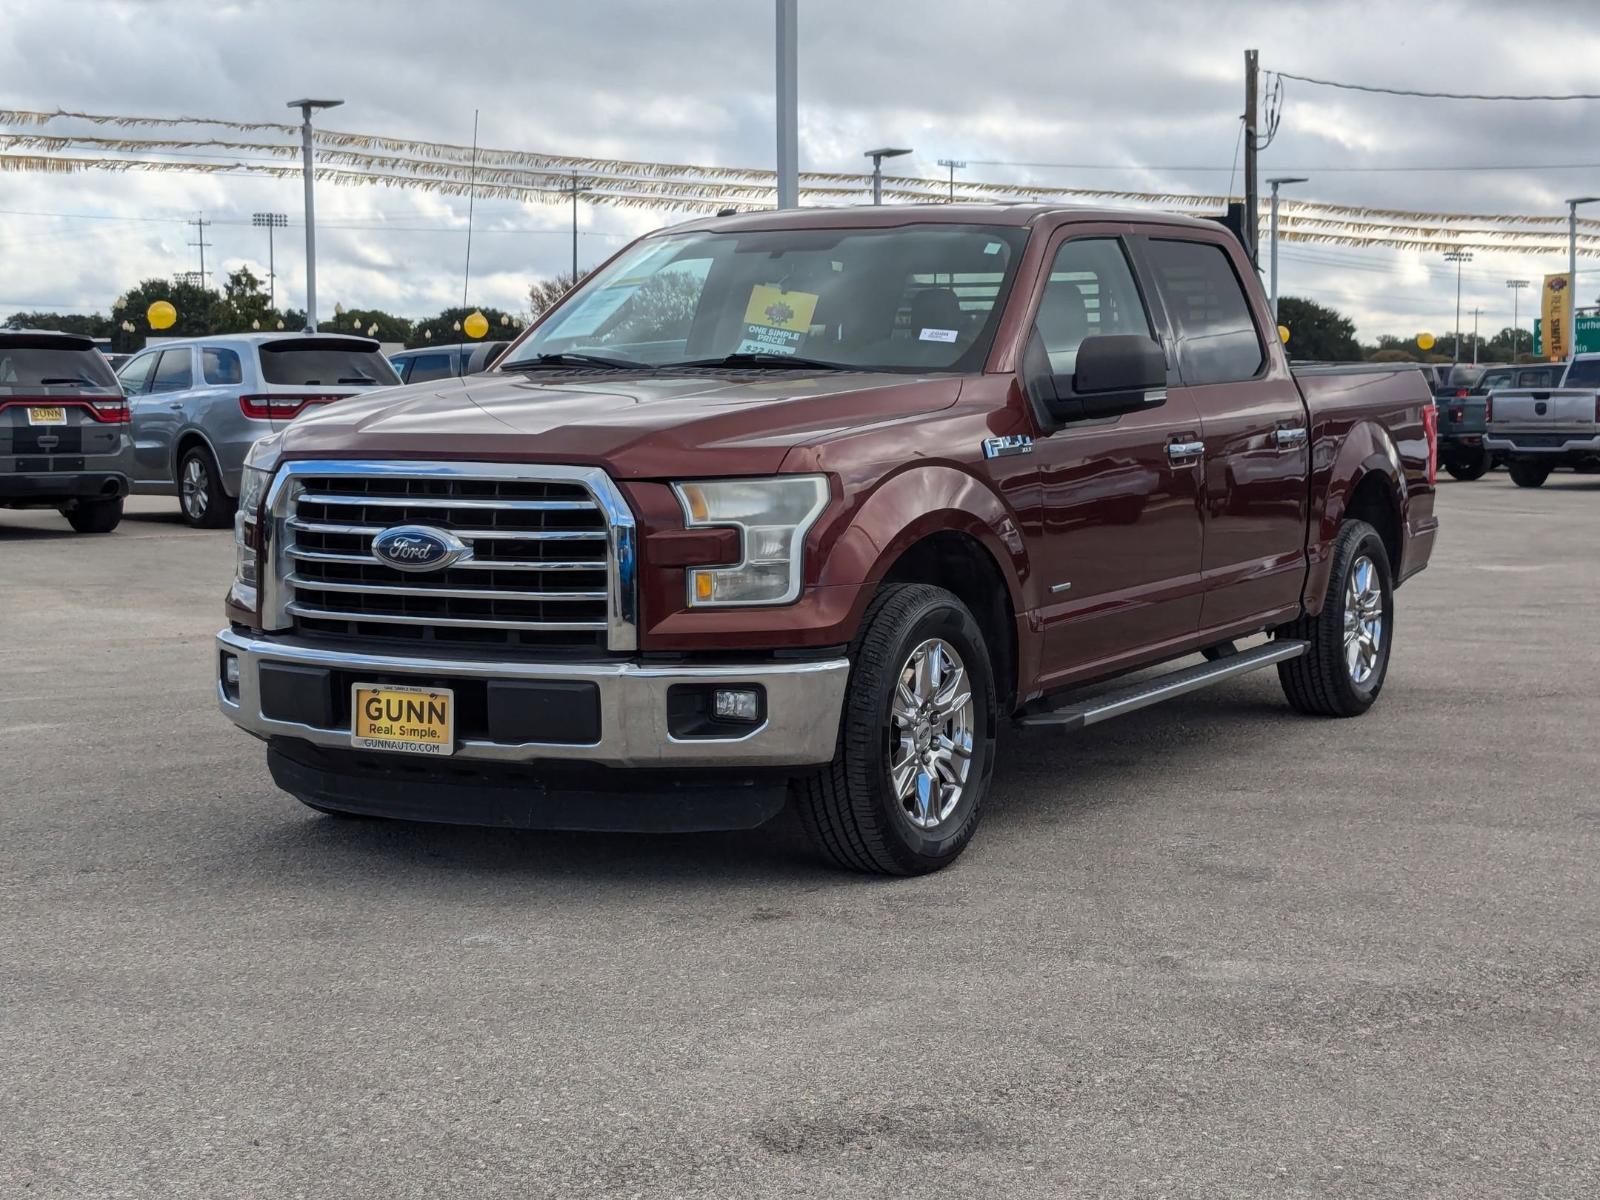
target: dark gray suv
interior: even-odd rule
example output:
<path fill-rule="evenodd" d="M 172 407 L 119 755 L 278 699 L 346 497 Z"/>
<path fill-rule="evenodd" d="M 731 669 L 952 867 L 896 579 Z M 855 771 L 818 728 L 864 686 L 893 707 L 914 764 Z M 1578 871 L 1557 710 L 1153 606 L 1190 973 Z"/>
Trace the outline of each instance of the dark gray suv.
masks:
<path fill-rule="evenodd" d="M 56 332 L 0 330 L 0 508 L 56 508 L 77 532 L 106 533 L 118 526 L 131 479 L 133 456 L 128 407 L 115 373 L 90 338 Z"/>

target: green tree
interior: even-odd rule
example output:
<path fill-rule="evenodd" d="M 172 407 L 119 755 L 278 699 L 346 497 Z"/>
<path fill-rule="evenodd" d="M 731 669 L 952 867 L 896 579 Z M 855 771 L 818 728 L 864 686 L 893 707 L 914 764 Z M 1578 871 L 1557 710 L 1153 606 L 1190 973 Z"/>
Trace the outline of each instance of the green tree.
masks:
<path fill-rule="evenodd" d="M 261 281 L 245 266 L 230 273 L 220 297 L 211 309 L 209 333 L 247 332 L 256 328 L 269 329 L 275 325 L 278 315 L 269 307 L 268 296 Z"/>
<path fill-rule="evenodd" d="M 559 274 L 549 279 L 536 280 L 529 288 L 529 312 L 531 320 L 536 320 L 552 307 L 566 294 L 588 277 L 588 271 L 575 274 L 569 272 Z"/>
<path fill-rule="evenodd" d="M 445 344 L 508 339 L 518 331 L 520 323 L 514 315 L 492 307 L 471 308 L 451 307 L 434 317 L 414 323 L 406 342 L 408 347 L 432 344 Z M 472 339 L 459 327 L 461 322 L 474 311 L 480 311 L 489 322 L 489 330 L 482 339 Z"/>
<path fill-rule="evenodd" d="M 413 321 L 380 310 L 350 309 L 319 325 L 322 332 L 360 333 L 386 343 L 405 343 L 411 337 Z"/>
<path fill-rule="evenodd" d="M 67 314 L 34 311 L 13 313 L 0 327 L 15 330 L 25 329 L 50 330 L 98 338 L 111 336 L 116 324 L 103 314 Z"/>
<path fill-rule="evenodd" d="M 1356 361 L 1362 357 L 1352 321 L 1334 309 L 1303 298 L 1282 295 L 1279 301 L 1278 320 L 1290 333 L 1287 349 L 1293 359 L 1324 361 Z"/>
<path fill-rule="evenodd" d="M 116 323 L 126 320 L 134 325 L 134 333 L 128 334 L 118 329 L 113 338 L 115 350 L 122 351 L 141 348 L 149 336 L 176 337 L 202 336 L 214 332 L 212 325 L 215 308 L 223 300 L 220 292 L 189 283 L 153 277 L 143 281 L 125 294 L 123 305 L 112 312 Z M 148 307 L 159 300 L 169 301 L 176 309 L 177 319 L 172 327 L 161 330 L 151 330 L 147 318 Z"/>

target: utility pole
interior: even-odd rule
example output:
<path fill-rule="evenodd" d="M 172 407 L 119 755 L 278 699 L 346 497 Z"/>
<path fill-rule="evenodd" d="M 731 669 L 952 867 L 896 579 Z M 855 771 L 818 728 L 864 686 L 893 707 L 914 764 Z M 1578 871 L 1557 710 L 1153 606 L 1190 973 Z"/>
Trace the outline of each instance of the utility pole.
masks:
<path fill-rule="evenodd" d="M 306 333 L 315 333 L 317 325 L 316 302 L 314 183 L 314 160 L 312 116 L 315 111 L 343 105 L 343 101 L 338 99 L 308 99 L 289 101 L 287 107 L 300 109 L 302 117 L 303 178 L 304 186 L 306 235 Z"/>
<path fill-rule="evenodd" d="M 205 239 L 204 229 L 213 223 L 203 219 L 203 214 L 197 214 L 196 218 L 187 222 L 197 228 L 197 240 L 188 244 L 198 248 L 199 254 L 199 275 L 201 282 L 201 286 L 206 286 L 207 276 L 205 268 L 205 250 L 209 244 Z"/>
<path fill-rule="evenodd" d="M 269 238 L 269 309 L 275 309 L 275 274 L 274 229 L 287 226 L 287 215 L 280 213 L 265 213 L 260 212 L 252 214 L 252 226 L 268 228 Z"/>
<path fill-rule="evenodd" d="M 1517 361 L 1520 335 L 1518 320 L 1518 302 L 1520 298 L 1520 291 L 1530 285 L 1531 281 L 1524 279 L 1505 280 L 1507 288 L 1513 291 L 1513 339 L 1511 360 L 1513 364 Z"/>
<path fill-rule="evenodd" d="M 938 165 L 949 168 L 949 201 L 953 203 L 954 199 L 954 177 L 956 169 L 965 169 L 968 165 L 967 161 L 946 159 L 938 159 Z"/>
<path fill-rule="evenodd" d="M 1445 259 L 1456 263 L 1458 270 L 1456 297 L 1456 310 L 1454 340 L 1453 363 L 1459 363 L 1460 357 L 1461 274 L 1463 263 L 1472 259 L 1472 252 L 1458 249 L 1452 249 L 1444 253 Z"/>
<path fill-rule="evenodd" d="M 776 32 L 776 180 L 777 208 L 782 209 L 798 207 L 797 0 L 775 0 Z"/>
<path fill-rule="evenodd" d="M 1479 355 L 1479 346 L 1478 327 L 1480 308 L 1475 307 L 1473 311 L 1474 322 L 1473 343 L 1473 365 L 1477 366 Z"/>
<path fill-rule="evenodd" d="M 1258 50 L 1245 50 L 1245 77 L 1246 93 L 1244 123 L 1245 218 L 1242 224 L 1246 232 L 1246 248 L 1251 261 L 1258 266 L 1259 218 L 1259 197 L 1257 151 L 1258 93 Z"/>

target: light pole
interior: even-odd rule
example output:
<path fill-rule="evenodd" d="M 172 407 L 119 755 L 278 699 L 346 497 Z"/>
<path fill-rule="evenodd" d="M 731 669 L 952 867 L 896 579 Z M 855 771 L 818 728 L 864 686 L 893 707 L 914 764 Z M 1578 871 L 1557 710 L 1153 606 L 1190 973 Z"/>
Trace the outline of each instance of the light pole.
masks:
<path fill-rule="evenodd" d="M 964 160 L 938 159 L 938 165 L 949 168 L 949 201 L 954 202 L 954 174 L 957 169 L 965 169 L 969 164 Z"/>
<path fill-rule="evenodd" d="M 1278 321 L 1278 245 L 1279 190 L 1280 185 L 1301 183 L 1308 181 L 1307 177 L 1276 177 L 1268 180 L 1271 187 L 1270 212 L 1270 235 L 1271 241 L 1269 267 L 1271 309 L 1274 322 Z"/>
<path fill-rule="evenodd" d="M 1476 306 L 1473 311 L 1474 322 L 1473 345 L 1473 364 L 1475 367 L 1478 363 L 1479 351 L 1479 339 L 1478 335 L 1480 308 Z"/>
<path fill-rule="evenodd" d="M 300 109 L 302 117 L 303 172 L 304 182 L 306 236 L 306 333 L 316 332 L 315 239 L 313 140 L 312 118 L 313 112 L 342 105 L 344 101 L 337 99 L 301 99 L 287 103 L 287 107 Z"/>
<path fill-rule="evenodd" d="M 1567 355 L 1569 359 L 1576 353 L 1576 308 L 1577 286 L 1576 231 L 1576 212 L 1579 205 L 1595 202 L 1599 197 L 1584 196 L 1567 200 L 1569 208 L 1569 267 L 1567 317 Z"/>
<path fill-rule="evenodd" d="M 252 225 L 256 227 L 264 227 L 268 229 L 269 237 L 269 308 L 275 308 L 275 274 L 274 229 L 287 226 L 287 214 L 271 212 L 257 212 L 252 215 Z"/>
<path fill-rule="evenodd" d="M 797 22 L 798 0 L 775 0 L 776 35 L 776 182 L 777 208 L 784 209 L 798 207 Z"/>
<path fill-rule="evenodd" d="M 1517 359 L 1519 341 L 1518 312 L 1518 305 L 1521 290 L 1530 286 L 1531 281 L 1524 279 L 1511 279 L 1505 281 L 1507 288 L 1513 291 L 1513 339 L 1511 360 L 1514 365 Z"/>
<path fill-rule="evenodd" d="M 1462 263 L 1472 260 L 1472 252 L 1458 249 L 1454 249 L 1445 252 L 1444 257 L 1449 261 L 1455 262 L 1458 268 L 1458 273 L 1456 295 L 1456 307 L 1453 359 L 1453 363 L 1460 363 L 1460 344 L 1461 279 Z"/>
<path fill-rule="evenodd" d="M 865 152 L 864 156 L 873 159 L 873 205 L 882 205 L 882 159 L 903 156 L 912 153 L 911 148 L 883 147 Z"/>

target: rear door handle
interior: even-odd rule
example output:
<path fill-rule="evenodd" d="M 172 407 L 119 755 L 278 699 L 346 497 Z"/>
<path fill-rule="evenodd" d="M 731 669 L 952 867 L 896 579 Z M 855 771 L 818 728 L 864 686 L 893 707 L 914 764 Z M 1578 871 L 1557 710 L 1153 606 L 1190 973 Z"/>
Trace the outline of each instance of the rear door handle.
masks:
<path fill-rule="evenodd" d="M 1277 446 L 1281 449 L 1297 447 L 1306 443 L 1308 436 L 1308 430 L 1302 426 L 1294 428 L 1281 428 L 1276 430 L 1275 439 Z"/>
<path fill-rule="evenodd" d="M 1167 447 L 1167 453 L 1170 461 L 1176 462 L 1186 459 L 1202 456 L 1205 449 L 1205 443 L 1201 441 L 1171 442 Z"/>

